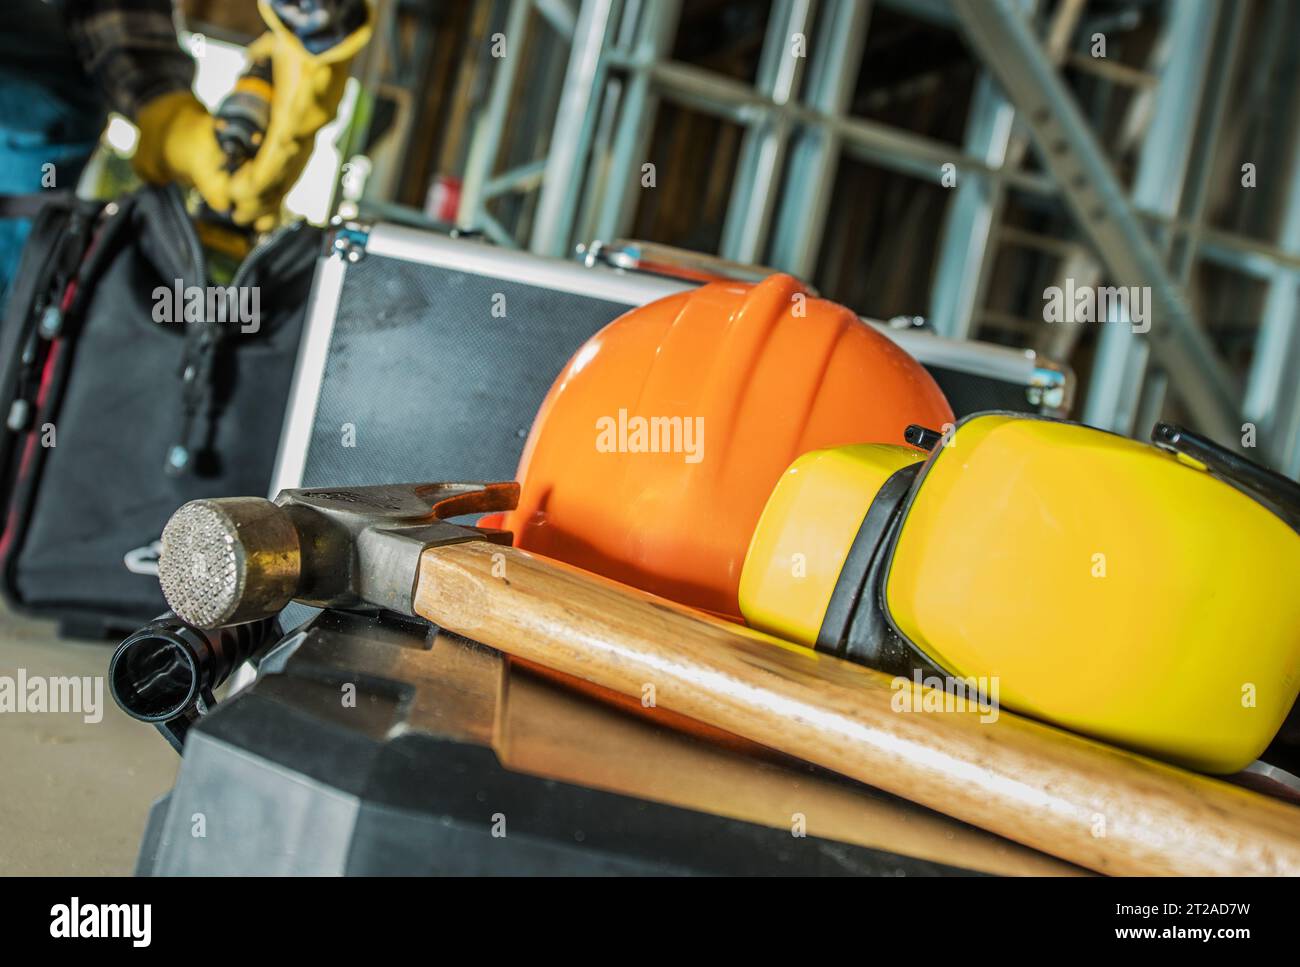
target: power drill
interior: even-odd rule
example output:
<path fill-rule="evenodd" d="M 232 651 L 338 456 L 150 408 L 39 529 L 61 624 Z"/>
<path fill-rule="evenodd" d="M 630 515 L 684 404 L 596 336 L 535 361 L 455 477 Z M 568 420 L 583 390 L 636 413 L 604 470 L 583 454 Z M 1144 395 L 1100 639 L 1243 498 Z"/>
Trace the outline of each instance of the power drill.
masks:
<path fill-rule="evenodd" d="M 269 56 L 252 60 L 231 91 L 221 102 L 214 114 L 215 138 L 224 155 L 226 172 L 233 172 L 256 155 L 264 140 L 270 118 L 272 91 L 272 63 Z M 253 227 L 235 224 L 230 212 L 217 211 L 200 197 L 194 227 L 206 257 L 207 274 L 213 284 L 229 285 L 253 246 L 255 233 Z M 214 347 L 218 340 L 209 333 L 209 338 L 197 340 L 192 361 L 188 347 L 184 368 L 186 383 L 183 427 L 178 441 L 169 448 L 164 470 L 170 477 L 190 472 L 196 456 L 190 440 L 192 428 L 201 410 L 209 404 L 205 400 L 212 377 Z"/>
<path fill-rule="evenodd" d="M 273 76 L 270 56 L 251 62 L 231 91 L 221 102 L 215 114 L 216 139 L 226 158 L 227 171 L 232 172 L 255 155 L 263 141 L 270 119 Z"/>
<path fill-rule="evenodd" d="M 270 121 L 273 76 L 271 58 L 267 56 L 251 61 L 230 92 L 222 100 L 214 113 L 215 138 L 224 156 L 226 171 L 232 173 L 255 156 L 262 144 Z M 209 266 L 216 276 L 229 276 L 251 248 L 253 230 L 234 224 L 229 212 L 217 212 L 201 200 L 196 225 L 201 241 L 210 254 L 218 256 L 217 263 Z"/>

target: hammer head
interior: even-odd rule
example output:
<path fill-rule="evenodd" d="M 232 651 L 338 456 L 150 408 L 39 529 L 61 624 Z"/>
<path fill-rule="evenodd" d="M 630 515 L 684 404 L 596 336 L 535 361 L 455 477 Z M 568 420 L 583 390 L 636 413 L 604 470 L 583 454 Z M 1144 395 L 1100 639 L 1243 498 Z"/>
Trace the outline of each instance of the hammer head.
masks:
<path fill-rule="evenodd" d="M 473 540 L 509 543 L 510 533 L 448 523 L 447 517 L 512 509 L 518 500 L 519 484 L 509 483 L 429 483 L 331 489 L 283 490 L 274 501 L 247 497 L 195 500 L 184 505 L 173 515 L 163 531 L 158 573 L 163 593 L 174 612 L 192 625 L 207 629 L 259 619 L 276 613 L 294 598 L 321 607 L 373 606 L 411 614 L 420 555 L 427 547 Z"/>

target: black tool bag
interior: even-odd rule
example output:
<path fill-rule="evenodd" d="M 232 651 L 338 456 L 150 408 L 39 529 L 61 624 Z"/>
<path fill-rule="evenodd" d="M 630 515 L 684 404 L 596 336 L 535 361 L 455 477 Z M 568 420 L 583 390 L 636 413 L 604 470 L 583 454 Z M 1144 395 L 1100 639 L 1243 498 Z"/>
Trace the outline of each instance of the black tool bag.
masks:
<path fill-rule="evenodd" d="M 304 224 L 282 228 L 251 250 L 227 285 L 247 294 L 257 287 L 260 312 L 254 322 L 226 321 L 242 304 L 220 305 L 220 291 L 210 288 L 205 256 L 177 189 L 148 188 L 104 208 L 65 198 L 45 206 L 36 218 L 0 329 L 0 409 L 7 417 L 0 448 L 0 501 L 5 513 L 0 544 L 0 582 L 9 601 L 21 610 L 60 619 L 62 633 L 86 637 L 114 637 L 165 609 L 156 578 L 157 543 L 168 516 L 184 501 L 207 496 L 267 494 L 321 234 Z"/>

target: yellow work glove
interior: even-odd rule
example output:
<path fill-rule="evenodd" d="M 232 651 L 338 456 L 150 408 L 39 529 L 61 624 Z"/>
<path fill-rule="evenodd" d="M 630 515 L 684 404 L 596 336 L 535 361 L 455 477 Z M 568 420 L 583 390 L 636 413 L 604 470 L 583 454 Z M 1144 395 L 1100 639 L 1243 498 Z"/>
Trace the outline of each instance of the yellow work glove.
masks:
<path fill-rule="evenodd" d="M 233 220 L 239 224 L 251 224 L 259 231 L 269 230 L 278 220 L 283 197 L 298 179 L 313 149 L 316 132 L 336 115 L 352 59 L 368 41 L 373 27 L 373 11 L 368 10 L 366 23 L 333 47 L 317 55 L 308 52 L 297 36 L 282 23 L 265 0 L 259 0 L 259 9 L 270 30 L 249 47 L 249 60 L 270 56 L 272 63 L 272 94 L 269 126 L 257 154 L 231 175 L 230 190 Z"/>
<path fill-rule="evenodd" d="M 225 159 L 215 137 L 214 119 L 189 90 L 162 95 L 145 104 L 138 112 L 136 122 L 140 135 L 132 165 L 142 180 L 155 184 L 177 182 L 186 187 L 195 187 L 213 210 L 224 211 L 229 207 L 229 177 L 225 169 Z"/>

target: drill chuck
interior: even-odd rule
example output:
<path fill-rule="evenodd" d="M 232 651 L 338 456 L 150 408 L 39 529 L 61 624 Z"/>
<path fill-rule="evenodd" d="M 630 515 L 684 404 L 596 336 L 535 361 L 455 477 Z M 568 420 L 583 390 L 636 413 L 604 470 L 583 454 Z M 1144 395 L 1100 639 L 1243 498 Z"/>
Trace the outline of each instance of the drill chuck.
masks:
<path fill-rule="evenodd" d="M 230 94 L 223 99 L 215 114 L 216 139 L 227 159 L 227 168 L 232 172 L 256 154 L 261 145 L 270 121 L 272 90 L 272 63 L 268 58 L 252 62 L 245 73 L 239 78 Z"/>

